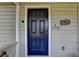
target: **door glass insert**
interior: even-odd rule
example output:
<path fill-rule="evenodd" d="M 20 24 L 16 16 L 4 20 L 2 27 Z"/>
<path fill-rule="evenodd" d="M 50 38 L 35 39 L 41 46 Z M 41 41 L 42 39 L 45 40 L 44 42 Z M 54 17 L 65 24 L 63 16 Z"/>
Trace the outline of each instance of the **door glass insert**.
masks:
<path fill-rule="evenodd" d="M 45 31 L 45 20 L 40 20 L 39 23 L 39 29 L 40 33 L 44 33 Z"/>
<path fill-rule="evenodd" d="M 37 24 L 36 20 L 32 20 L 31 23 L 31 33 L 36 33 L 36 28 Z"/>
<path fill-rule="evenodd" d="M 47 34 L 48 30 L 48 20 L 45 20 L 45 31 Z"/>

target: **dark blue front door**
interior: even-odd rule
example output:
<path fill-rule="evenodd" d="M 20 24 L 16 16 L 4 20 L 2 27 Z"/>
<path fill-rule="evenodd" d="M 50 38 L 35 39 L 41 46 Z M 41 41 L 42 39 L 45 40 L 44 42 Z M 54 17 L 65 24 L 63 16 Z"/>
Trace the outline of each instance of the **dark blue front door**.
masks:
<path fill-rule="evenodd" d="M 28 32 L 27 30 L 28 34 L 28 39 L 27 44 L 28 42 L 28 48 L 27 46 L 28 50 L 28 55 L 48 55 L 48 9 L 28 9 L 28 25 L 27 23 L 28 27 Z"/>

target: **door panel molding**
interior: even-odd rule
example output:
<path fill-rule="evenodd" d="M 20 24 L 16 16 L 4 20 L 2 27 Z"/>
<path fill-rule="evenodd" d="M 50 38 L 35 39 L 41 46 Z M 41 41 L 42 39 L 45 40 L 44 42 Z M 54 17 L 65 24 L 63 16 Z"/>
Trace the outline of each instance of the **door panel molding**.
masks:
<path fill-rule="evenodd" d="M 49 50 L 48 48 L 49 52 L 48 55 L 51 56 L 50 54 L 51 48 L 50 50 L 51 42 L 51 35 L 50 34 L 51 28 L 50 15 L 50 5 L 45 5 L 37 6 L 32 5 L 28 6 L 25 6 L 25 58 L 27 55 L 27 22 L 28 18 L 27 20 L 28 14 L 27 15 L 28 11 L 27 13 L 28 9 L 33 8 L 48 8 L 48 17 L 49 27 L 48 25 L 49 29 L 47 30 L 49 30 L 48 37 L 49 35 L 48 41 L 49 45 L 48 43 L 49 47 L 48 45 Z"/>

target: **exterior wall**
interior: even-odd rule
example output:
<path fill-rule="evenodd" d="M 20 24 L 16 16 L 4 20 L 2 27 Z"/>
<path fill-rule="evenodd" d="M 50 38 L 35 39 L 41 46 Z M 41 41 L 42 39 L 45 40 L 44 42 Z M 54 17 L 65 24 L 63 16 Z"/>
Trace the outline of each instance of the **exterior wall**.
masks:
<path fill-rule="evenodd" d="M 20 31 L 19 35 L 20 34 L 19 38 L 20 36 L 20 39 L 19 42 L 20 40 L 19 44 L 20 42 L 19 49 L 19 55 L 20 57 L 24 57 L 25 55 L 25 23 L 21 23 L 22 20 L 25 20 L 25 9 L 23 5 L 21 6 L 20 7 L 20 23 L 19 28 L 20 26 L 19 30 L 20 28 L 19 33 Z"/>
<path fill-rule="evenodd" d="M 70 56 L 75 55 L 73 54 L 77 52 L 78 45 L 77 44 L 77 4 L 73 3 L 64 3 L 66 4 L 62 3 L 63 4 L 59 3 L 57 4 L 52 4 L 51 14 L 52 12 L 51 19 L 52 17 L 51 22 L 52 27 L 51 27 L 52 29 L 51 30 L 52 34 L 51 32 L 52 37 L 51 35 L 52 40 L 51 38 L 52 41 L 51 46 L 52 44 L 51 50 L 52 48 L 51 53 L 51 55 L 54 56 Z M 71 21 L 70 25 L 68 25 L 60 26 L 60 20 L 67 19 L 65 18 L 70 19 L 70 23 Z M 57 25 L 58 28 L 56 29 L 52 28 L 54 25 L 54 24 L 58 24 Z M 63 45 L 65 48 L 65 49 L 63 52 L 62 49 Z"/>
<path fill-rule="evenodd" d="M 78 52 L 78 46 L 77 41 L 78 37 L 77 33 L 78 34 L 77 30 L 79 27 L 77 29 L 77 20 L 78 22 L 77 18 L 77 14 L 78 16 L 77 11 L 77 3 L 21 3 L 20 6 L 20 57 L 26 56 L 25 55 L 25 44 L 24 46 L 25 42 L 25 34 L 24 36 L 25 32 L 25 23 L 21 23 L 22 20 L 25 20 L 25 6 L 30 5 L 39 5 L 37 6 L 44 5 L 50 5 L 51 9 L 51 21 L 50 19 L 51 23 L 51 56 L 70 56 L 71 54 L 74 55 L 74 53 Z M 70 23 L 71 21 L 70 25 L 68 25 L 60 26 L 60 20 L 66 19 L 66 18 L 70 19 Z M 62 49 L 63 45 L 65 48 L 65 49 L 63 52 Z M 57 24 L 56 25 L 56 26 L 53 25 Z"/>
<path fill-rule="evenodd" d="M 4 45 L 4 42 L 15 42 L 16 40 L 16 5 L 12 3 L 0 3 L 0 41 L 2 44 L 2 41 Z M 16 54 L 15 55 L 16 50 L 14 49 L 17 47 L 14 46 L 12 47 L 11 47 L 6 50 L 8 53 L 10 57 L 14 57 Z"/>
<path fill-rule="evenodd" d="M 0 42 L 7 41 L 11 41 L 9 42 L 16 41 L 16 7 L 17 6 L 13 5 L 8 4 L 10 5 L 5 4 L 4 5 L 0 5 Z"/>
<path fill-rule="evenodd" d="M 77 6 L 78 10 L 77 13 L 78 11 L 77 23 L 77 33 L 78 45 L 78 52 L 79 50 L 79 2 L 78 4 L 78 8 Z"/>

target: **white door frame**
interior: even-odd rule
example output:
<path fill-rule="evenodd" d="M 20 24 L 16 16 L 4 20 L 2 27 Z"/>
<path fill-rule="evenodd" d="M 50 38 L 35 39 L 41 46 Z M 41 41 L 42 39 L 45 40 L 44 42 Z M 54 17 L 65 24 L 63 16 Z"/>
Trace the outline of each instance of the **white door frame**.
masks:
<path fill-rule="evenodd" d="M 51 52 L 50 47 L 51 45 L 50 44 L 51 40 L 50 42 L 51 38 L 50 32 L 52 31 L 50 31 L 51 27 L 50 22 L 51 24 L 50 19 L 50 5 L 43 5 L 39 6 L 38 4 L 38 6 L 34 5 L 29 5 L 31 6 L 25 6 L 25 58 L 27 55 L 27 12 L 28 8 L 48 8 L 48 13 L 49 17 L 48 15 L 49 25 L 49 43 L 48 41 L 49 47 L 49 51 L 48 55 L 50 56 L 50 50 Z"/>
<path fill-rule="evenodd" d="M 16 48 L 16 57 L 19 57 L 19 3 L 18 2 L 14 4 L 16 4 L 16 43 L 17 41 Z"/>

